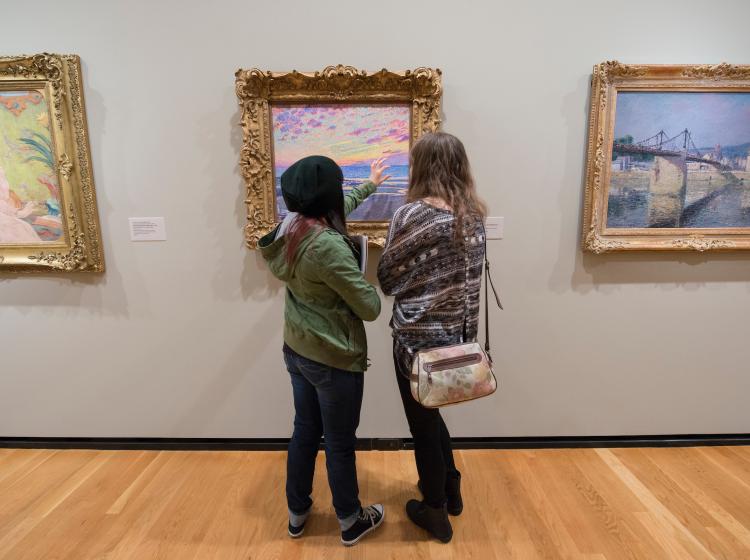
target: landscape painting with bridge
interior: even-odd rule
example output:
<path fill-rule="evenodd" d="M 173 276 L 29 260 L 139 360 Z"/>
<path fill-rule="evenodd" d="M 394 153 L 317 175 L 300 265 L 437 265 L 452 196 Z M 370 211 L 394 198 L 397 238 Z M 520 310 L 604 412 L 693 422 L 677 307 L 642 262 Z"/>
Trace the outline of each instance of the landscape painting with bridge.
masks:
<path fill-rule="evenodd" d="M 606 228 L 750 228 L 750 93 L 741 92 L 617 91 L 606 217 Z"/>

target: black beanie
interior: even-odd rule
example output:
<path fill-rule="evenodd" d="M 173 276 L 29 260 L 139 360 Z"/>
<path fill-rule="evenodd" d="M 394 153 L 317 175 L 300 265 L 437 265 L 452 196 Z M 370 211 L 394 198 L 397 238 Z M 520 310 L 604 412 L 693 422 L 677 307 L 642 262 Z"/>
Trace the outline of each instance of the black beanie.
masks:
<path fill-rule="evenodd" d="M 283 198 L 289 211 L 298 212 L 304 215 L 315 217 L 324 215 L 330 210 L 339 207 L 343 201 L 343 173 L 340 167 L 330 158 L 323 156 L 308 156 L 296 162 L 283 173 L 280 180 Z"/>

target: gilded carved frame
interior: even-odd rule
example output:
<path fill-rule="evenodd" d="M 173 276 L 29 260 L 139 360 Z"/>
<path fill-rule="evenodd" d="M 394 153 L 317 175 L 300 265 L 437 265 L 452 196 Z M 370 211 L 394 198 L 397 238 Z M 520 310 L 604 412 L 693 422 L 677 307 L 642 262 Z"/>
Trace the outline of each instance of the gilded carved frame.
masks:
<path fill-rule="evenodd" d="M 405 102 L 411 104 L 411 141 L 415 140 L 425 133 L 438 130 L 440 125 L 440 109 L 442 90 L 440 69 L 421 68 L 399 72 L 392 72 L 385 69 L 372 73 L 349 66 L 327 66 L 321 71 L 310 73 L 293 72 L 279 73 L 253 69 L 247 70 L 241 69 L 236 72 L 236 92 L 242 113 L 240 122 L 243 132 L 243 145 L 240 156 L 240 167 L 246 186 L 247 224 L 245 228 L 245 240 L 248 248 L 255 248 L 259 239 L 274 227 L 276 220 L 276 206 L 273 175 L 271 105 L 277 103 L 360 103 Z M 383 246 L 389 222 L 350 222 L 349 227 L 350 233 L 367 235 L 373 245 Z"/>
<path fill-rule="evenodd" d="M 55 174 L 60 190 L 63 235 L 59 241 L 29 245 L 0 245 L 0 272 L 86 271 L 91 272 L 103 272 L 105 268 L 92 169 L 79 57 L 75 55 L 44 54 L 0 57 L 0 90 L 7 91 L 31 89 L 43 92 L 49 103 L 50 129 L 54 151 Z"/>
<path fill-rule="evenodd" d="M 593 70 L 591 100 L 582 239 L 583 250 L 595 253 L 638 250 L 670 250 L 709 251 L 750 249 L 750 228 L 635 228 L 619 229 L 606 227 L 608 194 L 614 136 L 615 104 L 617 91 L 689 91 L 693 92 L 712 91 L 750 92 L 750 66 L 737 66 L 724 63 L 716 65 L 625 65 L 613 60 L 596 65 Z"/>

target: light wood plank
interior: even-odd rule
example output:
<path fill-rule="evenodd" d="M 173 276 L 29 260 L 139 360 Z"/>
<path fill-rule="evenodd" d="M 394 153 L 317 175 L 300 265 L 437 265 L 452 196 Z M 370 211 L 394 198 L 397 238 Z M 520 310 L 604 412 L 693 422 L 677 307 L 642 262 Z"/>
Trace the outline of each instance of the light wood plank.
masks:
<path fill-rule="evenodd" d="M 159 453 L 150 455 L 148 464 L 140 471 L 135 479 L 118 497 L 117 499 L 107 511 L 107 515 L 116 515 L 120 514 L 132 496 L 144 486 L 148 480 L 153 474 L 158 464 Z"/>
<path fill-rule="evenodd" d="M 671 449 L 456 451 L 456 460 L 464 476 L 464 515 L 452 519 L 455 540 L 447 546 L 431 540 L 408 520 L 403 507 L 408 499 L 419 497 L 413 452 L 366 452 L 357 454 L 362 503 L 382 502 L 387 507 L 384 527 L 352 550 L 342 547 L 326 478 L 324 454 L 317 457 L 313 510 L 304 538 L 295 541 L 286 536 L 285 452 L 196 452 L 0 450 L 0 559 L 29 560 L 57 558 L 70 560 L 151 558 L 189 560 L 249 559 L 352 560 L 400 559 L 421 560 L 541 558 L 578 560 L 740 558 L 750 557 L 749 456 L 745 447 Z"/>
<path fill-rule="evenodd" d="M 750 502 L 750 486 L 735 483 L 732 477 L 728 477 L 701 453 L 682 448 L 677 450 L 676 457 L 665 463 L 672 473 L 680 473 L 701 488 L 703 492 L 719 506 L 724 509 L 746 526 L 750 528 L 750 510 L 747 506 Z M 666 456 L 661 449 L 659 456 L 663 461 Z"/>
<path fill-rule="evenodd" d="M 44 519 L 54 512 L 57 507 L 83 485 L 90 476 L 108 460 L 109 456 L 105 453 L 78 453 L 78 461 L 71 462 L 75 467 L 67 471 L 60 468 L 55 471 L 57 483 L 53 486 L 48 486 L 47 491 L 42 494 L 36 494 L 32 504 L 27 508 L 23 508 L 24 516 L 20 523 L 16 523 L 10 530 L 0 537 L 0 550 L 6 550 L 14 548 L 17 542 L 22 539 L 29 533 Z M 22 490 L 19 483 L 16 487 L 16 504 L 21 497 L 19 490 Z M 66 463 L 64 460 L 57 463 Z M 72 452 L 70 458 L 75 456 Z M 65 467 L 64 464 L 57 467 Z"/>
<path fill-rule="evenodd" d="M 603 488 L 596 487 L 585 475 L 575 462 L 580 452 L 576 450 L 567 450 L 554 453 L 545 453 L 541 455 L 543 461 L 545 482 L 551 491 L 564 498 L 559 503 L 559 511 L 573 529 L 571 533 L 581 551 L 590 554 L 602 553 L 613 560 L 643 557 L 643 545 L 623 519 L 621 513 L 615 511 L 602 494 Z M 582 453 L 592 453 L 588 449 Z M 655 557 L 657 551 L 651 550 Z"/>
<path fill-rule="evenodd" d="M 646 511 L 646 507 L 630 490 L 613 470 L 609 469 L 599 456 L 592 449 L 584 450 L 571 450 L 571 457 L 589 485 L 596 490 L 600 498 L 592 502 L 597 505 L 608 530 L 619 533 L 623 541 L 624 546 L 632 551 L 632 555 L 636 557 L 648 556 L 659 557 L 666 557 L 665 549 L 643 526 L 638 514 Z"/>
<path fill-rule="evenodd" d="M 147 452 L 135 451 L 110 453 L 108 460 L 91 474 L 78 489 L 61 502 L 51 514 L 40 520 L 30 532 L 12 548 L 14 558 L 20 559 L 29 558 L 40 558 L 49 555 L 49 542 L 55 542 L 55 558 L 73 557 L 82 557 L 74 552 L 82 544 L 92 543 L 91 535 L 99 536 L 98 530 L 107 519 L 105 512 L 107 504 L 113 502 L 122 491 L 144 468 L 143 456 Z M 39 534 L 44 535 L 44 539 L 38 539 Z"/>
<path fill-rule="evenodd" d="M 49 457 L 49 453 L 42 450 L 27 451 L 25 450 L 14 450 L 2 449 L 3 453 L 0 465 L 0 492 L 3 487 L 3 482 L 20 473 L 23 475 L 27 474 L 33 467 L 37 466 L 45 459 Z"/>
<path fill-rule="evenodd" d="M 681 469 L 673 468 L 677 465 L 668 465 L 665 470 L 677 483 L 681 485 L 700 506 L 723 527 L 728 531 L 740 542 L 750 550 L 750 530 L 737 518 L 731 513 L 722 507 L 718 501 L 711 496 L 709 492 L 704 491 L 703 487 L 684 474 Z M 735 480 L 733 475 L 729 475 L 722 469 L 721 475 L 726 477 L 728 482 L 737 482 L 735 487 L 739 491 L 750 490 L 743 482 Z M 750 503 L 748 499 L 744 504 Z"/>
<path fill-rule="evenodd" d="M 719 539 L 708 529 L 717 524 L 717 520 L 696 501 L 689 488 L 675 480 L 667 471 L 668 463 L 677 457 L 678 450 L 669 450 L 664 454 L 658 449 L 639 450 L 619 450 L 613 451 L 626 466 L 696 539 L 716 558 L 732 558 L 736 553 L 732 546 Z"/>
<path fill-rule="evenodd" d="M 698 538 L 684 526 L 673 512 L 659 500 L 639 478 L 609 449 L 600 449 L 596 451 L 607 465 L 613 470 L 648 509 L 651 516 L 658 521 L 666 534 L 670 534 L 678 540 L 684 548 L 690 551 L 691 557 L 702 558 L 713 558 L 712 554 L 708 551 Z"/>
<path fill-rule="evenodd" d="M 731 476 L 735 483 L 750 488 L 750 461 L 738 460 L 738 456 L 726 448 L 714 447 L 707 447 L 703 448 L 698 448 L 699 452 L 710 461 L 721 468 L 727 475 Z"/>
<path fill-rule="evenodd" d="M 563 558 L 578 558 L 582 556 L 575 542 L 571 536 L 564 522 L 560 512 L 546 493 L 535 469 L 536 461 L 536 453 L 532 451 L 523 452 L 510 454 L 507 459 L 520 483 L 524 494 L 528 496 L 529 504 L 539 517 L 538 521 L 550 538 L 550 546 Z"/>

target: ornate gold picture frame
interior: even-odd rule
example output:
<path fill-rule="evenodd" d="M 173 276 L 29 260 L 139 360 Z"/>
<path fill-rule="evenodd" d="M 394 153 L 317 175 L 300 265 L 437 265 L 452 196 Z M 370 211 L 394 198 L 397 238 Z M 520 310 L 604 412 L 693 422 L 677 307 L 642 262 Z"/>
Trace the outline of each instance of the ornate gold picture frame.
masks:
<path fill-rule="evenodd" d="M 311 127 L 336 128 L 337 124 L 304 114 L 318 112 L 346 126 L 350 136 L 371 134 L 365 142 L 369 144 L 391 141 L 400 151 L 398 163 L 408 163 L 408 145 L 425 133 L 439 129 L 442 88 L 440 70 L 424 68 L 393 73 L 385 69 L 372 73 L 349 66 L 337 65 L 313 73 L 289 72 L 278 73 L 254 69 L 236 71 L 236 91 L 242 113 L 240 122 L 244 138 L 240 158 L 240 168 L 246 184 L 247 224 L 245 228 L 245 239 L 248 247 L 255 248 L 259 239 L 273 228 L 283 210 L 278 191 L 278 172 L 287 162 L 275 161 L 274 143 L 287 138 L 287 132 L 296 133 L 295 140 Z M 389 222 L 387 215 L 400 193 L 405 192 L 407 175 L 402 180 L 382 194 L 391 194 L 391 203 L 370 214 L 377 217 L 356 220 L 348 219 L 350 233 L 368 236 L 372 245 L 383 246 Z M 408 116 L 388 121 L 392 112 Z M 360 153 L 360 169 L 364 168 L 365 157 Z M 373 134 L 368 119 L 373 119 L 372 128 L 381 131 Z M 354 176 L 365 176 L 352 166 Z M 351 124 L 357 119 L 363 119 L 359 127 Z M 347 179 L 347 167 L 334 156 L 342 166 Z M 351 108 L 351 115 L 342 115 L 347 109 Z M 393 124 L 391 130 L 386 130 L 389 121 Z"/>
<path fill-rule="evenodd" d="M 92 171 L 79 56 L 44 53 L 30 56 L 0 57 L 0 272 L 79 271 L 101 272 L 105 270 Z"/>
<path fill-rule="evenodd" d="M 750 249 L 750 66 L 716 65 L 627 65 L 611 60 L 595 66 L 593 70 L 582 243 L 584 250 L 596 253 L 636 250 L 678 250 L 709 251 Z"/>

